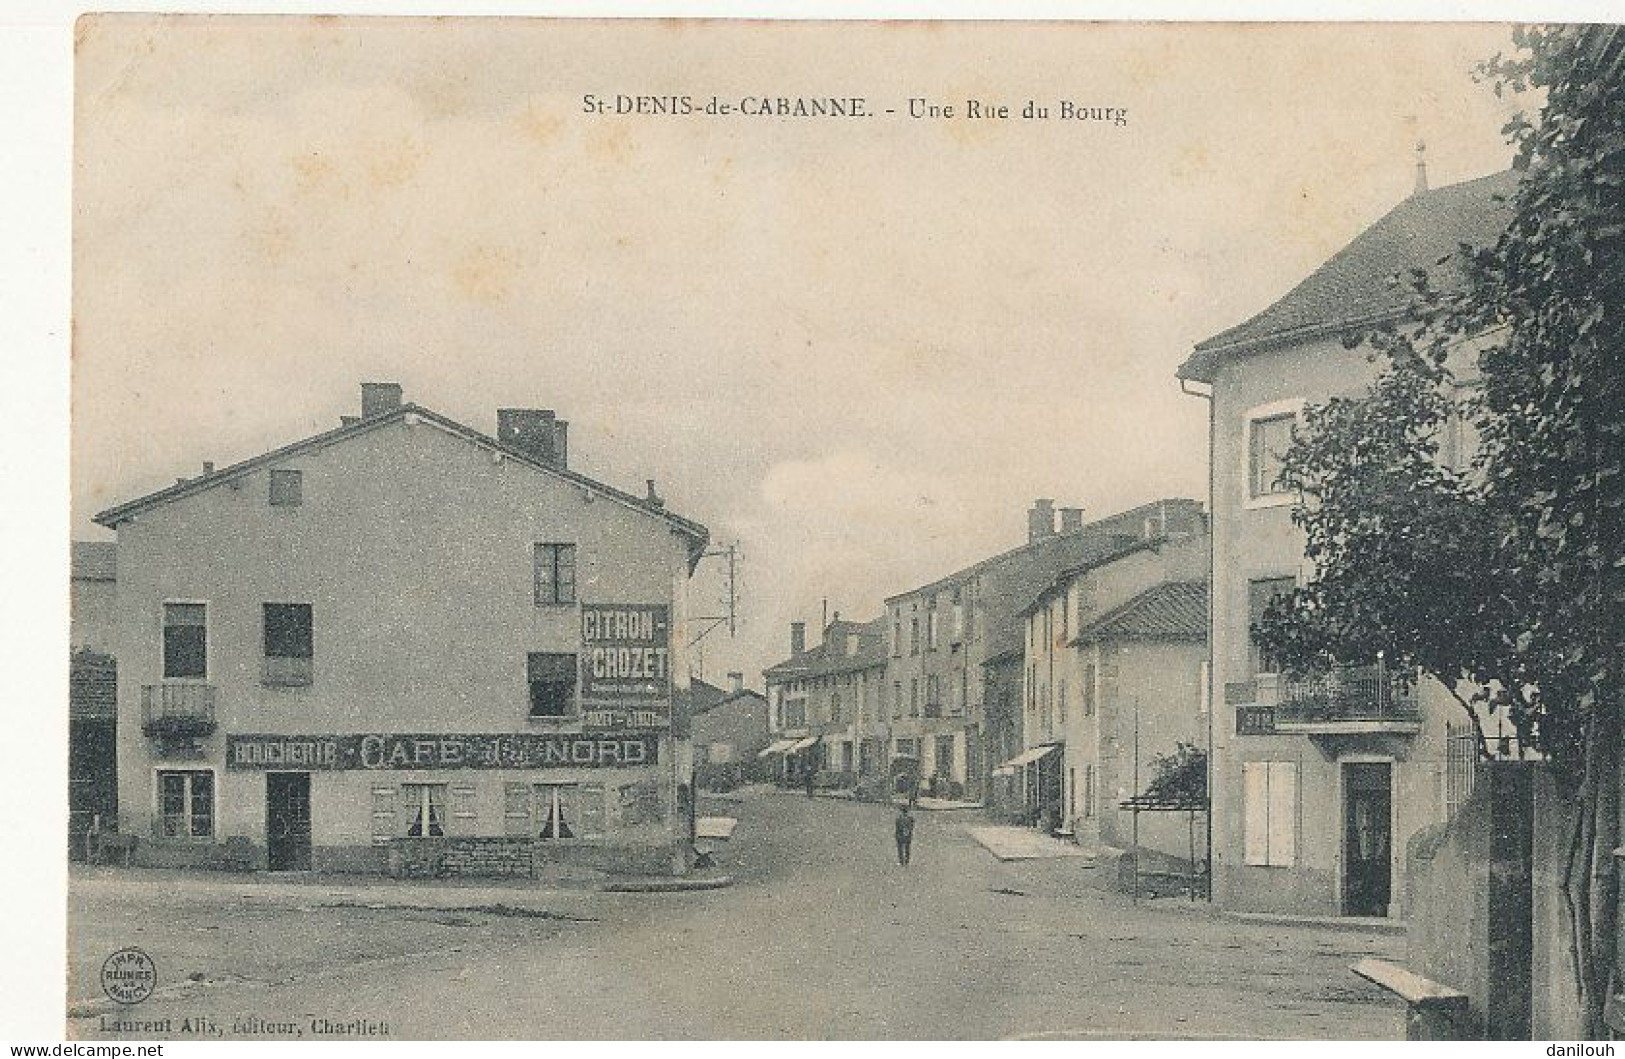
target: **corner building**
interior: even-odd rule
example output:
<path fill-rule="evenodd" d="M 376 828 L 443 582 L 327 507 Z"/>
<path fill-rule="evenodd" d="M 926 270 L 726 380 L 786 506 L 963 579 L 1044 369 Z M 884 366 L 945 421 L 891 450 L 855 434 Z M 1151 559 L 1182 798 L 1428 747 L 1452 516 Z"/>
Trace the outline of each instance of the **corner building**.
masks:
<path fill-rule="evenodd" d="M 119 827 L 138 836 L 138 863 L 427 875 L 534 875 L 543 864 L 566 863 L 613 871 L 681 872 L 690 859 L 692 759 L 685 733 L 673 727 L 672 697 L 686 688 L 686 585 L 708 539 L 705 528 L 666 511 L 658 497 L 626 494 L 568 469 L 567 426 L 547 410 L 503 409 L 495 438 L 408 403 L 394 384 L 366 384 L 361 414 L 337 428 L 105 511 L 96 520 L 119 533 L 120 577 L 113 636 L 118 656 Z"/>

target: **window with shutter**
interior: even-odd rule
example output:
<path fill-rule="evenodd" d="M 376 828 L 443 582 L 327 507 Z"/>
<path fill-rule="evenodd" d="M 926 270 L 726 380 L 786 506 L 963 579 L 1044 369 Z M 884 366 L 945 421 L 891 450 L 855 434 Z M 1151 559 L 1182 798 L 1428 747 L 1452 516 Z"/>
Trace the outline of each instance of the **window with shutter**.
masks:
<path fill-rule="evenodd" d="M 1289 867 L 1296 863 L 1298 767 L 1294 761 L 1243 762 L 1244 838 L 1244 862 L 1249 865 Z"/>
<path fill-rule="evenodd" d="M 1298 785 L 1297 766 L 1295 762 L 1270 762 L 1269 767 L 1269 863 L 1274 866 L 1293 866 L 1296 860 L 1297 805 Z"/>
<path fill-rule="evenodd" d="M 530 835 L 532 829 L 531 824 L 532 816 L 531 812 L 532 792 L 530 785 L 523 783 L 505 783 L 504 788 L 504 829 L 506 834 L 512 836 Z"/>
<path fill-rule="evenodd" d="M 451 801 L 451 833 L 463 835 L 477 835 L 477 788 L 467 783 L 450 787 Z"/>
<path fill-rule="evenodd" d="M 579 836 L 586 838 L 602 837 L 605 830 L 606 804 L 606 790 L 603 784 L 582 784 L 577 788 L 578 802 Z"/>
<path fill-rule="evenodd" d="M 374 845 L 386 844 L 395 835 L 395 804 L 398 793 L 396 787 L 376 786 L 372 788 L 372 807 L 371 811 L 372 829 L 372 841 Z"/>

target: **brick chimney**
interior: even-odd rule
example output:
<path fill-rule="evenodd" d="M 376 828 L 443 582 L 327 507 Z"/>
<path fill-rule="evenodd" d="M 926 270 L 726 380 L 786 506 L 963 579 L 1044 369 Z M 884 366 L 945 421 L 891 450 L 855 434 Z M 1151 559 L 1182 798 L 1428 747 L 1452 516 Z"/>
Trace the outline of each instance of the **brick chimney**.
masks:
<path fill-rule="evenodd" d="M 1033 507 L 1028 511 L 1029 544 L 1055 535 L 1055 515 L 1052 498 L 1041 498 L 1034 501 Z"/>
<path fill-rule="evenodd" d="M 804 622 L 792 622 L 790 627 L 791 639 L 791 652 L 792 658 L 806 652 L 806 626 Z"/>
<path fill-rule="evenodd" d="M 363 382 L 361 386 L 362 403 L 361 408 L 361 415 L 363 419 L 387 413 L 399 408 L 403 400 L 403 391 L 400 384 L 391 382 Z"/>
<path fill-rule="evenodd" d="M 743 691 L 743 672 L 732 671 L 727 674 L 729 682 L 729 688 L 731 693 L 738 694 Z"/>
<path fill-rule="evenodd" d="M 557 419 L 552 409 L 516 409 L 498 409 L 498 440 L 504 445 L 549 466 L 564 470 L 568 465 L 567 437 L 568 423 Z"/>
<path fill-rule="evenodd" d="M 1075 507 L 1065 507 L 1060 509 L 1060 532 L 1064 534 L 1081 531 L 1083 527 L 1083 509 Z"/>

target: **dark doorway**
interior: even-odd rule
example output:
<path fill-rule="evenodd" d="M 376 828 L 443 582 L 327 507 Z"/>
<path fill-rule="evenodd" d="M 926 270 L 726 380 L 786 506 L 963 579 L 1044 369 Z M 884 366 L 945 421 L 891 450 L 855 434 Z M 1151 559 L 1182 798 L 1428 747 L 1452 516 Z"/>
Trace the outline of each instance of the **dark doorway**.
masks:
<path fill-rule="evenodd" d="M 1343 911 L 1346 916 L 1386 916 L 1391 898 L 1392 869 L 1391 852 L 1391 764 L 1384 762 L 1350 762 L 1343 765 L 1344 787 L 1344 864 Z"/>
<path fill-rule="evenodd" d="M 267 777 L 267 820 L 268 866 L 272 871 L 307 871 L 311 867 L 310 773 L 269 773 Z"/>

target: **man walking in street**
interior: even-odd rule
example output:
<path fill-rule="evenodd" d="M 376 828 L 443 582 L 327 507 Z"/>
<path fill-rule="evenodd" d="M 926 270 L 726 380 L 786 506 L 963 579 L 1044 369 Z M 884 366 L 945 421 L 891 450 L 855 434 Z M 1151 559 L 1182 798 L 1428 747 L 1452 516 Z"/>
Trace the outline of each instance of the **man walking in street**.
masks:
<path fill-rule="evenodd" d="M 898 861 L 900 865 L 906 867 L 910 862 L 911 846 L 915 822 L 910 812 L 908 805 L 904 804 L 899 809 L 895 824 L 895 833 Z"/>

